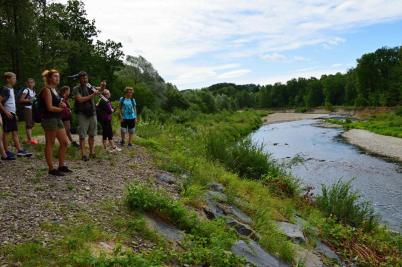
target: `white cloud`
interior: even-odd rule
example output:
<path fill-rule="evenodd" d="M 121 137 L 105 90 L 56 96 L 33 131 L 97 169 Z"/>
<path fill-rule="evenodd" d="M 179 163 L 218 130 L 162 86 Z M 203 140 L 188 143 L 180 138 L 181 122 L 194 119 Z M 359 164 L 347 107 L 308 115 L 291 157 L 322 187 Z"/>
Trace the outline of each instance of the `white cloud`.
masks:
<path fill-rule="evenodd" d="M 249 69 L 237 69 L 239 70 L 235 70 L 223 73 L 218 76 L 219 79 L 231 79 L 240 77 L 251 72 Z"/>
<path fill-rule="evenodd" d="M 264 59 L 264 60 L 272 62 L 278 62 L 287 60 L 288 58 L 284 55 L 277 53 L 273 53 L 271 54 L 267 54 L 261 57 Z"/>
<path fill-rule="evenodd" d="M 102 39 L 109 38 L 123 43 L 126 54 L 141 54 L 153 63 L 164 78 L 176 82 L 179 87 L 184 89 L 194 83 L 190 80 L 205 78 L 204 83 L 213 83 L 219 76 L 215 69 L 209 70 L 208 64 L 225 65 L 234 60 L 268 55 L 283 54 L 287 51 L 307 46 L 318 45 L 329 48 L 346 41 L 340 37 L 340 31 L 395 19 L 402 17 L 402 0 L 396 0 L 335 0 L 331 1 L 317 0 L 296 1 L 292 0 L 275 1 L 261 0 L 153 0 L 84 0 L 89 16 L 95 18 L 98 27 L 103 32 L 99 35 Z M 204 60 L 191 60 L 195 58 Z"/>

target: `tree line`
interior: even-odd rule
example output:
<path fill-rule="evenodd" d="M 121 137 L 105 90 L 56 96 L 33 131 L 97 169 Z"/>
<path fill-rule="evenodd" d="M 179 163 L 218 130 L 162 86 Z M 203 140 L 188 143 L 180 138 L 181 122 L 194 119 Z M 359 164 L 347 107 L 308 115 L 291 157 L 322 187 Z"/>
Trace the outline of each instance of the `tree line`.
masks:
<path fill-rule="evenodd" d="M 84 70 L 90 74 L 91 82 L 96 84 L 105 79 L 112 94 L 112 100 L 121 96 L 123 88 L 127 86 L 134 87 L 139 111 L 146 110 L 155 113 L 172 112 L 176 110 L 190 110 L 207 113 L 211 113 L 223 110 L 234 110 L 246 108 L 279 108 L 283 107 L 306 108 L 341 105 L 354 106 L 393 106 L 402 104 L 402 46 L 393 48 L 383 47 L 372 53 L 365 54 L 357 60 L 357 66 L 349 70 L 345 74 L 323 75 L 319 78 L 296 78 L 283 83 L 268 85 L 220 83 L 203 89 L 179 91 L 173 84 L 167 83 L 144 57 L 124 55 L 121 43 L 110 40 L 102 41 L 97 39 L 99 33 L 94 20 L 88 19 L 82 0 L 69 0 L 66 4 L 56 3 L 49 3 L 45 0 L 0 0 L 0 45 L 0 72 L 11 71 L 16 72 L 21 87 L 28 77 L 36 78 L 40 83 L 40 75 L 43 69 L 56 68 L 62 73 L 62 84 L 71 85 L 76 82 L 66 77 Z"/>

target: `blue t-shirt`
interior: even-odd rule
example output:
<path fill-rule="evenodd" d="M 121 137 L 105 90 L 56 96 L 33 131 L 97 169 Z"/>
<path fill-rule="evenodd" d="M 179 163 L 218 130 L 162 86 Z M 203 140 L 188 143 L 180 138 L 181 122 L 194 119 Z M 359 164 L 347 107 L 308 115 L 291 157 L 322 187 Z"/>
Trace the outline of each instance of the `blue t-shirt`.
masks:
<path fill-rule="evenodd" d="M 136 110 L 136 103 L 135 99 L 120 98 L 120 102 L 122 109 L 122 113 L 123 119 L 127 120 L 131 119 L 135 119 L 137 117 Z"/>

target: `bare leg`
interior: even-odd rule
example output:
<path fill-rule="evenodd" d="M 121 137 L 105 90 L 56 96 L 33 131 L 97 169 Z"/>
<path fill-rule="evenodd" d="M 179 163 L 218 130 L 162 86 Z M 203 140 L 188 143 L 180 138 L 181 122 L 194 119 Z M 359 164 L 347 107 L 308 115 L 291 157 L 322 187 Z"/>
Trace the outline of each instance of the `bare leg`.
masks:
<path fill-rule="evenodd" d="M 85 154 L 86 156 L 85 149 L 85 138 L 80 138 L 79 142 L 80 144 L 80 148 L 81 156 L 82 158 Z"/>
<path fill-rule="evenodd" d="M 7 158 L 7 155 L 4 148 L 2 138 L 3 140 L 3 135 L 1 129 L 0 131 L 0 153 L 3 158 Z M 1 128 L 1 123 L 0 126 Z"/>
<path fill-rule="evenodd" d="M 89 146 L 90 154 L 93 155 L 95 154 L 94 145 L 95 137 L 93 136 L 89 136 L 88 141 Z"/>
<path fill-rule="evenodd" d="M 132 143 L 133 133 L 129 133 L 128 143 L 131 144 Z"/>
<path fill-rule="evenodd" d="M 4 150 L 7 152 L 8 150 L 8 133 L 4 132 L 2 138 Z"/>
<path fill-rule="evenodd" d="M 65 159 L 65 155 L 67 150 L 68 142 L 68 140 L 65 129 L 61 129 L 56 132 L 56 137 L 58 140 L 60 145 L 59 152 L 59 167 L 65 166 L 64 165 Z"/>
<path fill-rule="evenodd" d="M 125 142 L 125 133 L 122 129 L 121 134 L 121 138 L 122 142 Z"/>
<path fill-rule="evenodd" d="M 12 134 L 14 144 L 18 152 L 19 151 L 21 150 L 20 140 L 19 142 L 18 132 L 17 131 L 13 131 Z"/>
<path fill-rule="evenodd" d="M 57 131 L 46 131 L 45 134 L 45 156 L 46 160 L 49 170 L 50 171 L 54 169 L 52 157 L 53 148 L 55 141 Z"/>
<path fill-rule="evenodd" d="M 103 142 L 103 145 L 104 149 L 107 149 L 107 140 L 104 139 L 102 142 Z"/>
<path fill-rule="evenodd" d="M 71 144 L 73 141 L 71 133 L 71 122 L 69 121 L 63 121 L 64 126 L 66 134 Z"/>
<path fill-rule="evenodd" d="M 29 142 L 32 140 L 32 129 L 28 128 L 26 128 L 26 134 L 28 143 Z"/>

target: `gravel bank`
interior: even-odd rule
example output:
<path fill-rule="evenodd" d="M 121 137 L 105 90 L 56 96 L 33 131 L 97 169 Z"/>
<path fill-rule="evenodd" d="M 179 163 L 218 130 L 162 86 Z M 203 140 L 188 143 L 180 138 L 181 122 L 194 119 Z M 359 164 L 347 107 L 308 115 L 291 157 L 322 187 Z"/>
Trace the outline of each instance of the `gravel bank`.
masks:
<path fill-rule="evenodd" d="M 274 113 L 267 116 L 263 119 L 265 124 L 269 124 L 276 123 L 292 121 L 307 119 L 312 119 L 323 118 L 328 117 L 328 114 L 321 113 L 317 114 L 307 113 L 295 113 L 291 112 L 287 113 L 283 112 L 277 112 L 279 113 Z"/>
<path fill-rule="evenodd" d="M 402 162 L 402 139 L 395 137 L 380 135 L 366 130 L 356 129 L 352 129 L 342 134 L 343 137 L 350 143 L 370 152 L 380 155 L 392 158 Z"/>

